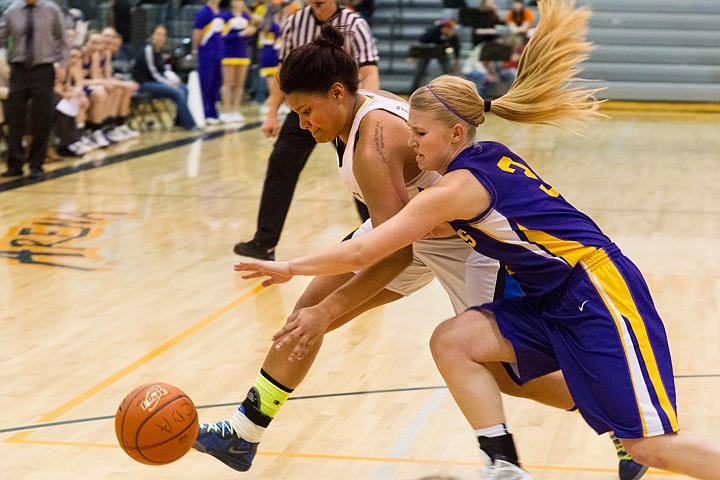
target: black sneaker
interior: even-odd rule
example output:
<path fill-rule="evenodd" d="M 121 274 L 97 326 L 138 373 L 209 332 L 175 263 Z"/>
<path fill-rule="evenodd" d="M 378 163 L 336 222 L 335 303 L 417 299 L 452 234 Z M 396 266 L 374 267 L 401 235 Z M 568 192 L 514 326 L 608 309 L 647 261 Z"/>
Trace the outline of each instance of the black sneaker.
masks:
<path fill-rule="evenodd" d="M 23 176 L 23 170 L 21 169 L 8 169 L 0 175 L 0 177 L 6 178 L 17 177 Z"/>
<path fill-rule="evenodd" d="M 235 244 L 233 250 L 235 254 L 263 260 L 275 261 L 275 247 L 267 248 L 258 243 L 254 240 L 247 242 L 242 242 Z"/>
<path fill-rule="evenodd" d="M 44 178 L 45 174 L 44 170 L 40 169 L 37 169 L 33 168 L 28 175 L 27 178 L 31 180 L 41 180 Z"/>

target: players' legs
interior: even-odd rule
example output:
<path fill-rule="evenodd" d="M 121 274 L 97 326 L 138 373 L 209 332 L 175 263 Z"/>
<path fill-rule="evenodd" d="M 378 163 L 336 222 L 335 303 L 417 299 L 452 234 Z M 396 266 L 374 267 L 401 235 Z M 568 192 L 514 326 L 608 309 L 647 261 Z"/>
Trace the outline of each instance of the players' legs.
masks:
<path fill-rule="evenodd" d="M 295 389 L 302 382 L 313 363 L 322 344 L 322 337 L 310 349 L 308 353 L 304 358 L 290 362 L 287 360 L 294 344 L 287 345 L 280 349 L 275 348 L 275 344 L 270 348 L 263 364 L 262 369 L 274 379 L 288 389 Z M 294 307 L 294 312 L 304 308 L 314 306 L 352 278 L 354 274 L 344 274 L 340 275 L 315 277 L 311 282 Z M 326 333 L 336 329 L 347 323 L 361 314 L 374 308 L 391 302 L 404 297 L 400 294 L 385 289 L 359 307 L 338 319 L 329 327 Z"/>
<path fill-rule="evenodd" d="M 637 462 L 656 468 L 686 475 L 703 480 L 720 480 L 720 444 L 717 440 L 699 436 L 687 431 L 645 438 L 621 439 L 623 445 Z"/>
<path fill-rule="evenodd" d="M 520 464 L 514 441 L 506 422 L 499 385 L 486 363 L 515 362 L 515 352 L 510 341 L 503 337 L 492 314 L 485 311 L 471 309 L 440 324 L 434 331 L 430 341 L 430 348 L 435 362 L 455 401 L 475 432 L 481 449 L 489 457 L 490 469 L 499 468 L 512 470 L 517 476 L 511 478 L 530 478 L 519 468 Z M 496 478 L 489 472 L 490 478 Z"/>
<path fill-rule="evenodd" d="M 469 310 L 442 323 L 436 328 L 430 340 L 430 347 L 434 360 L 454 399 L 469 422 L 475 430 L 506 422 L 498 384 L 486 363 L 515 362 L 515 355 L 511 342 L 502 336 L 496 322 L 490 313 L 479 310 Z"/>
<path fill-rule="evenodd" d="M 201 424 L 195 446 L 199 451 L 210 454 L 235 470 L 245 471 L 250 468 L 263 433 L 289 396 L 305 377 L 316 357 L 322 342 L 320 338 L 303 359 L 290 362 L 288 356 L 292 346 L 277 350 L 273 344 L 269 350 L 262 368 L 244 400 L 230 419 L 213 424 Z M 297 303 L 294 310 L 315 305 L 350 279 L 354 274 L 320 277 L 313 279 Z M 346 323 L 356 316 L 376 306 L 401 298 L 400 294 L 384 290 L 374 298 L 334 322 L 328 330 L 332 330 Z"/>
<path fill-rule="evenodd" d="M 557 371 L 529 381 L 520 386 L 512 380 L 501 363 L 486 362 L 484 365 L 493 376 L 503 394 L 515 397 L 528 399 L 552 407 L 567 410 L 572 409 L 575 405 L 569 392 L 561 371 Z"/>

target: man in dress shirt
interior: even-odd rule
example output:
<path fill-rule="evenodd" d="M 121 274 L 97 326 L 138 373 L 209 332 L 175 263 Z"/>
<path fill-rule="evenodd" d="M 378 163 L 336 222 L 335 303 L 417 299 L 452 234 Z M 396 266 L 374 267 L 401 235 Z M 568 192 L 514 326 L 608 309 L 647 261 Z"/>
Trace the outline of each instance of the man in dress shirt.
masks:
<path fill-rule="evenodd" d="M 25 157 L 22 140 L 26 130 L 27 105 L 32 100 L 30 133 L 32 137 L 32 142 L 27 160 L 30 166 L 30 178 L 35 180 L 43 178 L 43 164 L 46 154 L 53 115 L 53 89 L 56 74 L 64 77 L 68 51 L 65 29 L 62 13 L 57 4 L 49 0 L 18 0 L 11 5 L 0 18 L 0 55 L 6 55 L 11 67 L 9 94 L 5 110 L 7 114 L 9 127 L 7 169 L 1 176 L 6 177 L 22 176 Z M 5 51 L 9 40 L 13 42 L 8 55 Z"/>

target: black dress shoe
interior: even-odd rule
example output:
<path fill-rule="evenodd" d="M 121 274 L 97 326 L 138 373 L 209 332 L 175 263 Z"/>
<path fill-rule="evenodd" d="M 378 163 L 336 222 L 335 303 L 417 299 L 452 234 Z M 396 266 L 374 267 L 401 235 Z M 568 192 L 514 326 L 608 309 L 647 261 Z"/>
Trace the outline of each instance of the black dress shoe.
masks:
<path fill-rule="evenodd" d="M 39 180 L 44 178 L 44 176 L 45 172 L 42 170 L 38 170 L 34 169 L 28 174 L 27 178 L 33 180 Z"/>
<path fill-rule="evenodd" d="M 274 261 L 275 259 L 274 247 L 269 248 L 258 243 L 254 240 L 247 242 L 241 242 L 236 244 L 233 249 L 234 253 L 241 256 L 245 256 L 263 260 L 267 260 Z"/>
<path fill-rule="evenodd" d="M 23 173 L 22 169 L 9 169 L 1 174 L 0 173 L 0 177 L 8 178 L 9 177 L 18 177 L 23 175 Z"/>

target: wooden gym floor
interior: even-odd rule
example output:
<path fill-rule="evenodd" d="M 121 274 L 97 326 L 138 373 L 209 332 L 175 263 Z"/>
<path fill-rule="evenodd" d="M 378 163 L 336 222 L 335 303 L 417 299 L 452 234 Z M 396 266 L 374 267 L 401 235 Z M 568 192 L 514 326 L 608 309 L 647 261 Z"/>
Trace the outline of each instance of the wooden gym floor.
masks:
<path fill-rule="evenodd" d="M 122 397 L 135 386 L 155 381 L 171 382 L 187 392 L 199 408 L 201 420 L 214 421 L 229 417 L 252 384 L 271 340 L 309 280 L 300 277 L 285 285 L 264 289 L 255 281 L 242 281 L 233 271 L 232 244 L 252 236 L 271 141 L 263 139 L 256 112 L 247 109 L 248 125 L 192 135 L 157 131 L 82 160 L 49 164 L 50 178 L 34 183 L 18 180 L 0 182 L 0 332 L 0 479 L 268 479 L 477 480 L 481 460 L 472 431 L 459 413 L 432 362 L 426 343 L 435 325 L 452 314 L 449 302 L 436 283 L 411 297 L 369 313 L 328 337 L 313 370 L 267 431 L 251 471 L 241 475 L 195 450 L 171 466 L 151 467 L 135 463 L 116 444 L 112 417 Z M 529 161 L 540 174 L 574 204 L 589 214 L 643 270 L 667 325 L 675 366 L 680 418 L 683 428 L 717 437 L 720 427 L 717 400 L 720 390 L 720 115 L 716 112 L 619 109 L 607 110 L 612 118 L 591 128 L 589 140 L 547 127 L 522 127 L 491 117 L 481 129 L 479 138 L 501 140 Z M 578 416 L 507 397 L 505 407 L 525 465 L 536 480 L 610 480 L 616 478 L 616 456 L 607 436 L 597 437 Z M 332 147 L 318 146 L 302 176 L 278 250 L 279 259 L 297 256 L 337 241 L 359 223 L 352 202 L 337 177 Z M 683 478 L 666 472 L 650 471 L 647 480 Z"/>

